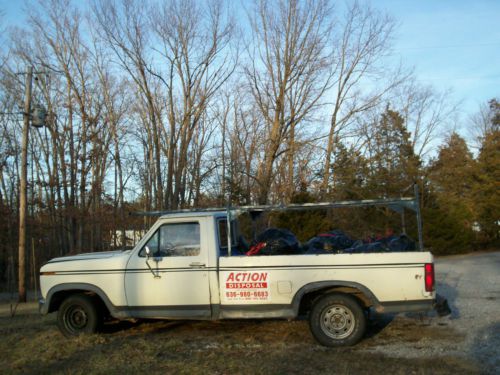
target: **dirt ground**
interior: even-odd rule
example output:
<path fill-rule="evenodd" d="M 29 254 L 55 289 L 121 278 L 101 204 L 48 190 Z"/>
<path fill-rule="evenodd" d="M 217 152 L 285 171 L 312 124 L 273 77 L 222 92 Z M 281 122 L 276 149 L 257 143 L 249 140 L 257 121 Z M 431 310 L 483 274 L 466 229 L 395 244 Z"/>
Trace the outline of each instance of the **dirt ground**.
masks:
<path fill-rule="evenodd" d="M 113 323 L 105 326 L 105 332 L 97 335 L 67 339 L 58 332 L 54 315 L 38 316 L 36 303 L 20 304 L 14 317 L 10 317 L 10 304 L 5 302 L 0 303 L 0 373 L 75 374 L 110 373 L 253 374 L 333 374 L 500 374 L 500 252 L 437 259 L 436 265 L 439 292 L 448 298 L 453 311 L 451 317 L 439 318 L 433 313 L 422 315 L 416 314 L 382 315 L 372 316 L 366 338 L 353 348 L 334 349 L 324 348 L 316 343 L 309 332 L 307 321 L 276 321 L 168 322 Z"/>

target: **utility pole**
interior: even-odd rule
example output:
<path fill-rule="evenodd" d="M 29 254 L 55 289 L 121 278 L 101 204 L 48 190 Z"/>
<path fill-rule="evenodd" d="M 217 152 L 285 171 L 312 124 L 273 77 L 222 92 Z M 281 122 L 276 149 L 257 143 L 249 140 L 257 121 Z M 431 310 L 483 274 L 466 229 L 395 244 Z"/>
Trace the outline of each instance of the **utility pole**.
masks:
<path fill-rule="evenodd" d="M 33 71 L 33 67 L 29 67 L 26 77 L 25 92 L 25 102 L 23 116 L 22 156 L 21 161 L 20 191 L 19 208 L 19 236 L 18 259 L 18 302 L 26 302 L 26 227 L 27 205 L 27 159 L 28 143 L 29 125 L 31 114 L 32 81 Z"/>

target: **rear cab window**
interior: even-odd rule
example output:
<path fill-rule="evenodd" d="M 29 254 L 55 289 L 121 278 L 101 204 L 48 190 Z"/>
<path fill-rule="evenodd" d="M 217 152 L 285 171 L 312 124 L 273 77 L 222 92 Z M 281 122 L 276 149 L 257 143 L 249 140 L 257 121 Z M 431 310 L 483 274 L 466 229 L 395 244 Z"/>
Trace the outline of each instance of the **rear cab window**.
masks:
<path fill-rule="evenodd" d="M 228 247 L 227 222 L 227 218 L 217 218 L 217 224 L 219 247 L 219 256 L 228 256 Z M 237 246 L 237 228 L 233 220 L 231 223 L 231 245 L 232 255 L 240 255 Z"/>

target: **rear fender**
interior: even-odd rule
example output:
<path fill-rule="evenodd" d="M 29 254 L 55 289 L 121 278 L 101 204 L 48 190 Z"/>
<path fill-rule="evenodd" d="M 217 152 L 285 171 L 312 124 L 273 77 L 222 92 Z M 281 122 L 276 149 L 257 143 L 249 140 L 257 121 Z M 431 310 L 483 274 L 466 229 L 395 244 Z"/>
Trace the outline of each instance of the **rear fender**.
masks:
<path fill-rule="evenodd" d="M 355 295 L 365 307 L 371 307 L 369 306 L 379 307 L 380 303 L 373 293 L 366 287 L 356 282 L 338 281 L 333 280 L 331 281 L 327 281 L 315 282 L 307 284 L 298 290 L 293 299 L 292 304 L 295 315 L 299 315 L 301 306 L 305 296 L 323 294 L 329 292 L 338 292 Z"/>

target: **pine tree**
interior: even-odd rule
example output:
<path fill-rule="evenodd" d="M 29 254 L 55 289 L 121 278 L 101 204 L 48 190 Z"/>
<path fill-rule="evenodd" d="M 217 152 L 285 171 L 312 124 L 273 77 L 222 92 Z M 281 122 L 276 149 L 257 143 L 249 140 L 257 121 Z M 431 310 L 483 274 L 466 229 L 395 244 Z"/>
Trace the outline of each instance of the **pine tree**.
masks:
<path fill-rule="evenodd" d="M 478 222 L 485 241 L 490 245 L 498 245 L 500 238 L 500 130 L 497 122 L 485 136 L 482 142 L 482 146 L 477 161 L 477 168 L 473 190 Z M 491 118 L 493 122 L 500 117 L 500 106 L 497 106 L 495 116 Z"/>
<path fill-rule="evenodd" d="M 473 173 L 475 166 L 472 154 L 469 150 L 467 145 L 464 139 L 454 132 L 440 148 L 437 160 L 431 163 L 429 170 L 429 177 L 432 182 L 434 191 L 444 200 L 456 202 L 461 201 L 467 204 L 472 211 L 470 199 Z"/>
<path fill-rule="evenodd" d="M 418 178 L 420 166 L 420 161 L 417 155 L 415 155 L 412 144 L 410 140 L 411 135 L 404 124 L 404 120 L 398 112 L 392 110 L 388 107 L 382 115 L 378 124 L 372 129 L 370 138 L 368 144 L 370 156 L 369 161 L 371 165 L 370 170 L 370 175 L 368 180 L 369 190 L 380 197 L 398 197 L 412 185 Z"/>
<path fill-rule="evenodd" d="M 493 128 L 497 127 L 497 129 L 500 125 L 500 103 L 497 99 L 493 99 L 489 101 L 490 112 L 491 114 L 491 122 L 493 126 Z"/>
<path fill-rule="evenodd" d="M 428 198 L 424 212 L 424 220 L 426 231 L 426 241 L 436 253 L 445 253 L 469 251 L 474 243 L 474 234 L 472 229 L 474 222 L 474 208 L 472 197 L 473 174 L 475 166 L 475 162 L 472 155 L 467 146 L 465 140 L 456 133 L 452 133 L 446 141 L 440 148 L 437 159 L 430 163 L 428 170 L 429 185 L 427 194 Z"/>
<path fill-rule="evenodd" d="M 352 146 L 348 148 L 342 143 L 339 143 L 335 156 L 335 160 L 332 166 L 331 174 L 333 177 L 333 200 L 358 199 L 363 199 L 365 196 L 366 182 L 368 174 L 368 166 L 366 158 L 361 153 Z"/>
<path fill-rule="evenodd" d="M 420 173 L 420 160 L 414 152 L 410 134 L 401 115 L 387 107 L 378 120 L 365 128 L 366 140 L 366 148 L 365 157 L 367 161 L 367 174 L 363 186 L 364 198 L 368 199 L 375 198 L 394 198 L 411 195 L 414 182 L 418 181 Z M 390 230 L 397 231 L 403 230 L 400 214 L 397 214 L 388 207 L 384 208 L 367 209 L 362 212 L 370 225 L 371 234 L 383 234 Z M 407 221 L 407 228 L 415 238 L 417 234 L 410 230 L 416 227 Z"/>

